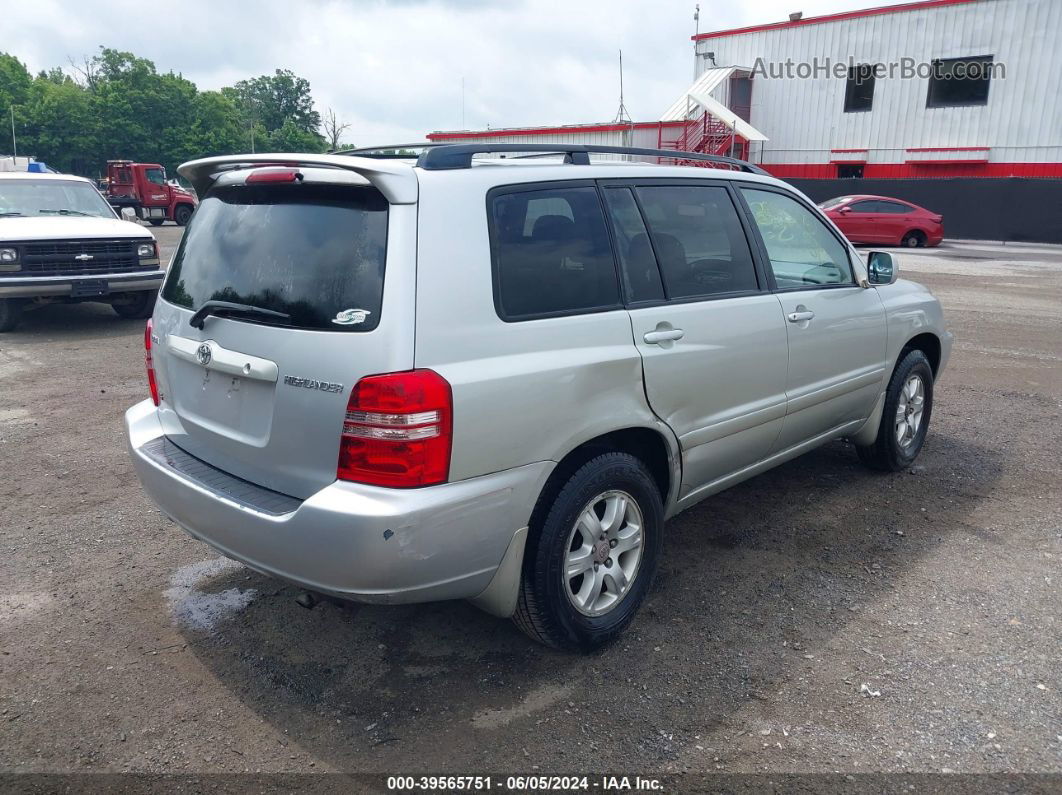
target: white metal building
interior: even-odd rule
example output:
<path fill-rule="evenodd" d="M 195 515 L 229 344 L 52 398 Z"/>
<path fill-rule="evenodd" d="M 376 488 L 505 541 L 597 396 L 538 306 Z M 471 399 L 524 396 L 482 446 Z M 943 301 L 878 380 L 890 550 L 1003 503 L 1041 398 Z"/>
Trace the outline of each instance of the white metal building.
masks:
<path fill-rule="evenodd" d="M 984 176 L 1062 176 L 1062 46 L 1062 0 L 925 0 L 911 3 L 700 34 L 695 39 L 697 69 L 702 78 L 717 80 L 711 96 L 730 108 L 741 102 L 747 120 L 770 139 L 752 147 L 751 157 L 777 176 L 794 178 Z M 748 95 L 734 96 L 738 74 Z M 977 78 L 959 80 L 960 69 Z"/>

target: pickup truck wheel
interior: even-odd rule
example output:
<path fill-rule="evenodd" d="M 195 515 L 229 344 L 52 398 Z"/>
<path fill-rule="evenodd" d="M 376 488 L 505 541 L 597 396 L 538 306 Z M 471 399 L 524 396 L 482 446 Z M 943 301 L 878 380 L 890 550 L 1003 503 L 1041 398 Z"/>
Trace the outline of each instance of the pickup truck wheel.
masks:
<path fill-rule="evenodd" d="M 877 437 L 872 445 L 856 448 L 860 459 L 866 465 L 877 470 L 894 472 L 902 470 L 912 465 L 923 445 L 931 416 L 933 397 L 933 373 L 925 354 L 919 350 L 911 350 L 898 362 L 888 386 Z"/>
<path fill-rule="evenodd" d="M 23 303 L 21 299 L 4 299 L 0 298 L 0 333 L 14 330 L 20 322 L 22 311 Z"/>
<path fill-rule="evenodd" d="M 124 297 L 128 299 L 117 303 L 112 303 L 112 309 L 123 319 L 143 319 L 151 317 L 154 309 L 157 292 L 152 290 L 146 290 L 128 294 Z"/>
<path fill-rule="evenodd" d="M 594 458 L 573 472 L 550 503 L 537 506 L 532 518 L 517 608 L 513 618 L 518 627 L 533 639 L 556 648 L 575 651 L 590 651 L 615 639 L 632 620 L 650 588 L 657 564 L 662 541 L 663 509 L 660 491 L 643 462 L 626 453 L 605 453 Z"/>
<path fill-rule="evenodd" d="M 181 226 L 185 226 L 188 222 L 192 214 L 192 208 L 187 205 L 179 205 L 174 212 L 174 219 L 177 225 Z"/>

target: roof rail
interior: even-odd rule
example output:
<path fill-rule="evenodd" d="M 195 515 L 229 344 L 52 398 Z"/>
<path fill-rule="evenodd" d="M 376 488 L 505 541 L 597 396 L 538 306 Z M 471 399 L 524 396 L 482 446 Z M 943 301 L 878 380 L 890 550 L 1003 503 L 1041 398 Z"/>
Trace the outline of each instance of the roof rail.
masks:
<path fill-rule="evenodd" d="M 418 156 L 415 154 L 398 154 L 398 150 L 415 150 L 419 152 L 428 148 L 443 146 L 447 144 L 427 142 L 384 145 L 346 149 L 331 150 L 328 154 L 365 157 L 383 159 L 411 159 Z"/>
<path fill-rule="evenodd" d="M 683 161 L 700 161 L 713 163 L 750 173 L 770 176 L 765 170 L 744 160 L 718 155 L 672 150 L 596 145 L 568 144 L 543 144 L 539 143 L 523 144 L 504 143 L 500 144 L 439 144 L 424 147 L 415 165 L 425 170 L 470 169 L 474 155 L 488 153 L 543 153 L 564 154 L 567 162 L 577 165 L 590 165 L 589 154 L 615 154 L 648 156 Z"/>

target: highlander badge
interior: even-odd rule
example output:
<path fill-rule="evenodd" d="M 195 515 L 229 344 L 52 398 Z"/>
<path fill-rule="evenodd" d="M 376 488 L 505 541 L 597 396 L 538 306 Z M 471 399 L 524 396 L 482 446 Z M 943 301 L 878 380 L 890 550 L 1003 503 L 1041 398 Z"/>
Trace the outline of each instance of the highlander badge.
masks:
<path fill-rule="evenodd" d="M 196 350 L 196 358 L 199 363 L 205 367 L 212 361 L 212 353 L 210 345 L 207 343 L 201 343 Z"/>

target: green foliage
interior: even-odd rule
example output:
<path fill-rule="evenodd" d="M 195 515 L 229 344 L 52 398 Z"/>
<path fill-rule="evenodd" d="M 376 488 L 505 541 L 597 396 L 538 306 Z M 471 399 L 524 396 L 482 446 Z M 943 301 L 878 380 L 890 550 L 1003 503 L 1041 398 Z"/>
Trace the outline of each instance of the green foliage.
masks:
<path fill-rule="evenodd" d="M 162 163 L 171 174 L 181 162 L 200 157 L 249 151 L 324 152 L 325 139 L 318 131 L 322 120 L 313 105 L 309 82 L 286 70 L 241 81 L 220 91 L 202 91 L 179 74 L 158 72 L 153 61 L 122 51 L 102 47 L 98 54 L 77 68 L 75 78 L 56 67 L 33 77 L 16 57 L 0 52 L 0 138 L 0 154 L 11 148 L 3 130 L 9 128 L 10 108 L 14 108 L 19 153 L 36 156 L 58 170 L 93 177 L 105 174 L 107 159 L 119 159 Z"/>

